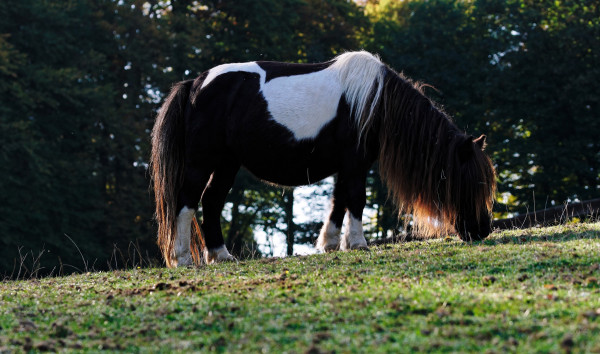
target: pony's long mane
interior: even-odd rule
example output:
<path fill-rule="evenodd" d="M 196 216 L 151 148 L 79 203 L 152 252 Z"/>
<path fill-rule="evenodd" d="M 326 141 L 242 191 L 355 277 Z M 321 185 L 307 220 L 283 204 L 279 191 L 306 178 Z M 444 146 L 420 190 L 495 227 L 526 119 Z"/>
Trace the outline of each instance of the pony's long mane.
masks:
<path fill-rule="evenodd" d="M 453 231 L 459 210 L 477 210 L 476 218 L 479 223 L 482 209 L 491 212 L 495 185 L 494 171 L 490 160 L 481 150 L 474 148 L 472 137 L 461 132 L 451 119 L 424 94 L 423 89 L 426 85 L 414 82 L 383 64 L 378 57 L 365 51 L 345 53 L 335 58 L 331 68 L 336 71 L 355 122 L 359 143 L 372 138 L 367 136 L 378 131 L 380 176 L 384 179 L 400 213 L 413 214 L 413 231 L 427 237 Z M 466 147 L 471 149 L 468 161 L 460 161 L 461 150 Z"/>
<path fill-rule="evenodd" d="M 480 211 L 491 211 L 495 189 L 495 177 L 492 163 L 482 150 L 474 147 L 473 137 L 462 133 L 446 114 L 424 95 L 423 88 L 424 84 L 416 83 L 386 67 L 384 87 L 379 104 L 378 135 L 380 147 L 379 158 L 379 171 L 400 211 L 413 214 L 413 231 L 425 237 L 453 232 L 458 212 L 464 208 L 477 211 L 476 217 L 478 222 L 481 216 Z M 471 148 L 468 161 L 461 161 L 461 150 L 466 146 Z"/>

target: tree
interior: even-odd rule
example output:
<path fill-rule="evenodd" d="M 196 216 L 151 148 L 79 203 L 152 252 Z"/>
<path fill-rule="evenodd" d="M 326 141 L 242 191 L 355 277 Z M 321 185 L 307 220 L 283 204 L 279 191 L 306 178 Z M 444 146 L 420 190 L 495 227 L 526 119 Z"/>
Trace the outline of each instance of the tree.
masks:
<path fill-rule="evenodd" d="M 0 10 L 4 19 L 0 28 L 8 54 L 8 83 L 3 85 L 8 94 L 2 96 L 2 131 L 4 146 L 0 164 L 7 178 L 2 183 L 3 202 L 0 211 L 6 218 L 2 225 L 3 232 L 2 269 L 9 271 L 19 264 L 18 247 L 23 247 L 23 254 L 32 249 L 39 250 L 44 249 L 59 256 L 75 252 L 64 235 L 69 235 L 77 243 L 90 245 L 90 257 L 99 256 L 93 250 L 99 239 L 84 239 L 97 227 L 100 213 L 89 205 L 89 201 L 100 199 L 99 179 L 93 175 L 96 160 L 87 158 L 94 149 L 90 142 L 97 133 L 92 121 L 86 119 L 95 114 L 87 111 L 88 104 L 100 104 L 105 97 L 105 88 L 85 80 L 89 62 L 95 60 L 89 44 L 77 45 L 92 30 L 82 24 L 93 15 L 87 6 L 44 6 L 38 1 L 25 1 L 17 3 L 1 3 Z M 75 257 L 61 257 L 64 264 L 76 264 Z M 18 65 L 11 64 L 11 59 L 17 61 Z M 82 55 L 89 56 L 84 62 Z"/>
<path fill-rule="evenodd" d="M 511 1 L 505 6 L 500 6 L 500 1 L 480 7 L 493 19 L 489 31 L 504 47 L 492 55 L 492 64 L 498 73 L 489 89 L 490 95 L 495 98 L 494 125 L 498 126 L 501 139 L 497 139 L 496 151 L 503 188 L 517 199 L 517 206 L 521 211 L 525 208 L 533 209 L 536 197 L 538 206 L 546 204 L 561 204 L 567 200 L 596 198 L 600 190 L 600 148 L 597 137 L 599 132 L 598 113 L 600 70 L 597 65 L 600 61 L 600 7 L 596 4 L 585 1 L 556 2 L 552 1 Z"/>
<path fill-rule="evenodd" d="M 49 253 L 40 259 L 46 272 L 70 265 L 78 269 L 90 266 L 105 268 L 116 244 L 125 254 L 131 242 L 150 252 L 143 255 L 152 258 L 156 248 L 151 234 L 150 203 L 143 163 L 148 126 L 151 122 L 154 103 L 148 100 L 148 86 L 143 81 L 150 76 L 153 52 L 139 46 L 134 54 L 127 39 L 139 32 L 152 36 L 151 23 L 143 21 L 143 14 L 111 1 L 95 3 L 70 3 L 30 0 L 16 3 L 1 3 L 0 11 L 5 19 L 0 26 L 2 51 L 7 59 L 1 89 L 8 94 L 2 96 L 2 136 L 7 138 L 1 156 L 2 172 L 9 176 L 2 184 L 3 203 L 0 212 L 9 217 L 2 222 L 2 270 L 8 273 L 19 264 L 18 247 L 23 253 L 45 249 Z M 145 63 L 146 67 L 139 69 L 133 63 Z M 81 251 L 87 265 L 82 263 L 77 247 Z M 128 25 L 116 26 L 122 21 Z"/>
<path fill-rule="evenodd" d="M 385 61 L 415 78 L 431 83 L 437 90 L 430 90 L 429 94 L 445 105 L 458 124 L 471 134 L 487 133 L 490 151 L 496 164 L 499 180 L 498 213 L 524 211 L 533 207 L 531 200 L 534 195 L 539 204 L 560 203 L 567 200 L 592 198 L 597 195 L 599 188 L 597 131 L 598 73 L 597 69 L 599 41 L 598 6 L 585 1 L 556 2 L 550 1 L 479 1 L 437 0 L 370 3 L 367 8 L 374 27 L 362 37 L 366 47 L 381 54 Z"/>

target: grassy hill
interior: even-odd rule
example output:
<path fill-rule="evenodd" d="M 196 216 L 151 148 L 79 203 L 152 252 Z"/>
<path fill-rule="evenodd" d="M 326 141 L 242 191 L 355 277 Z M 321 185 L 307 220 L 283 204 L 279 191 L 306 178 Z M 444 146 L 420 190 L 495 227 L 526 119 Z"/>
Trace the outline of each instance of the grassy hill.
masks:
<path fill-rule="evenodd" d="M 487 241 L 470 244 L 451 238 L 382 246 L 367 252 L 344 252 L 280 259 L 267 259 L 202 267 L 197 269 L 153 269 L 92 273 L 64 277 L 4 282 L 0 285 L 0 351 L 43 350 L 205 351 L 246 352 L 353 352 L 468 351 L 517 352 L 600 351 L 600 222 L 494 233 Z"/>

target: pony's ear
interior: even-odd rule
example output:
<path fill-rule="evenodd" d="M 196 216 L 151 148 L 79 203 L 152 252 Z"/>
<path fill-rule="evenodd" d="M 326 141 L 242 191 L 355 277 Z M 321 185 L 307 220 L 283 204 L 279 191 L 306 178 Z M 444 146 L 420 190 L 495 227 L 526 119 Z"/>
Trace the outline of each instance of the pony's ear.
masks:
<path fill-rule="evenodd" d="M 460 142 L 457 148 L 458 157 L 460 162 L 462 163 L 467 161 L 468 160 L 473 156 L 474 152 L 474 137 L 472 136 L 468 136 L 467 138 Z"/>
<path fill-rule="evenodd" d="M 484 150 L 487 145 L 486 140 L 486 135 L 482 135 L 478 138 L 473 140 L 474 143 L 482 150 Z"/>

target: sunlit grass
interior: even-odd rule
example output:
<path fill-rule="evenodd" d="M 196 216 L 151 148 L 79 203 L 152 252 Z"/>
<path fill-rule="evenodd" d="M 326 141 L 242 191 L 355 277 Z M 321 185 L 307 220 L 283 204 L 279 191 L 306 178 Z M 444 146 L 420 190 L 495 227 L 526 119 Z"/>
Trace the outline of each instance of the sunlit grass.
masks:
<path fill-rule="evenodd" d="M 483 242 L 467 244 L 455 239 L 422 241 L 372 248 L 370 252 L 340 252 L 328 254 L 223 264 L 194 269 L 152 269 L 91 273 L 66 277 L 3 283 L 0 288 L 0 350 L 84 350 L 166 351 L 291 352 L 322 351 L 351 352 L 392 351 L 512 351 L 525 352 L 573 350 L 587 352 L 600 351 L 600 224 L 594 223 L 495 233 Z"/>

